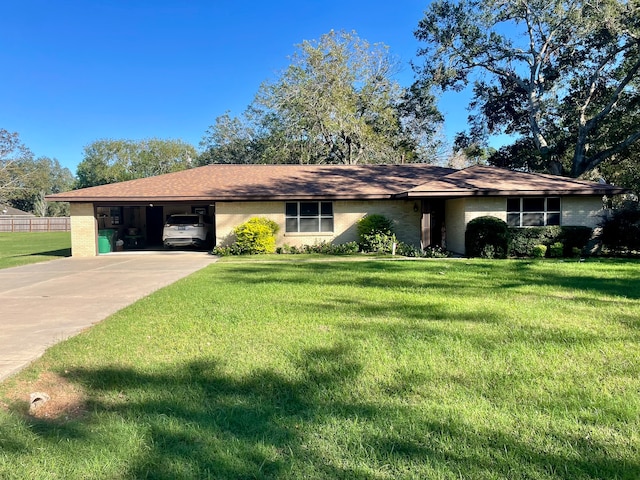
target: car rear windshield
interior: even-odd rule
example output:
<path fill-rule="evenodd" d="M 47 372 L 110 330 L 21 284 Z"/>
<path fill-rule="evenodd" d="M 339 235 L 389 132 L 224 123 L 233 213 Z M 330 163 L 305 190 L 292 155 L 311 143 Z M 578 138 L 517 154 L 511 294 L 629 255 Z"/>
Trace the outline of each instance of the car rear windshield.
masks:
<path fill-rule="evenodd" d="M 185 215 L 183 216 L 173 216 L 168 219 L 167 222 L 168 225 L 184 225 L 199 224 L 199 217 L 195 215 Z"/>

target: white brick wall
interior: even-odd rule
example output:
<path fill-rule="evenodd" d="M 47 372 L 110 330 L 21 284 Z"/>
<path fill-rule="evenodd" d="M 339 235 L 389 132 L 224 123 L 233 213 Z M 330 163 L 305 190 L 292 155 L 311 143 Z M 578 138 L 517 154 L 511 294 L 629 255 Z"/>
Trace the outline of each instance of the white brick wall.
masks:
<path fill-rule="evenodd" d="M 603 206 L 603 201 L 601 196 L 587 196 L 583 197 L 563 197 L 561 201 L 562 203 L 562 213 L 561 224 L 567 226 L 585 226 L 595 228 L 601 221 L 604 213 Z"/>
<path fill-rule="evenodd" d="M 377 213 L 386 216 L 394 221 L 396 234 L 400 241 L 418 246 L 420 242 L 420 212 L 414 212 L 414 204 L 419 206 L 419 202 L 400 200 L 394 200 L 386 201 L 374 200 L 370 201 L 333 201 L 334 211 L 334 233 L 285 233 L 285 202 L 216 202 L 216 245 L 227 245 L 233 241 L 231 233 L 234 228 L 252 217 L 265 217 L 275 221 L 281 227 L 277 237 L 277 245 L 281 246 L 285 244 L 292 246 L 309 245 L 325 242 L 344 243 L 357 240 L 356 222 L 369 213 Z"/>
<path fill-rule="evenodd" d="M 92 203 L 70 203 L 72 256 L 77 257 L 91 257 L 97 255 L 97 221 L 94 214 L 94 207 Z"/>
<path fill-rule="evenodd" d="M 446 239 L 446 249 L 456 253 L 463 254 L 465 250 L 464 234 L 466 229 L 465 212 L 465 206 L 466 198 L 447 200 L 445 203 L 445 217 Z"/>
<path fill-rule="evenodd" d="M 496 217 L 506 222 L 506 197 L 470 197 L 465 200 L 465 224 L 474 219 L 483 216 L 491 216 Z"/>
<path fill-rule="evenodd" d="M 482 216 L 493 216 L 506 221 L 506 197 L 469 197 L 458 199 L 448 200 L 445 207 L 446 217 L 446 227 L 447 249 L 456 253 L 465 254 L 464 236 L 467 223 L 475 218 Z M 574 197 L 562 197 L 561 202 L 562 215 L 561 226 L 585 226 L 593 228 L 599 224 L 604 213 L 602 197 L 598 196 L 578 196 Z"/>
<path fill-rule="evenodd" d="M 281 228 L 277 238 L 277 246 L 287 244 L 292 246 L 311 245 L 322 242 L 344 243 L 357 240 L 356 222 L 367 214 L 377 213 L 394 220 L 396 234 L 400 241 L 420 247 L 421 212 L 414 212 L 414 205 L 420 206 L 420 200 L 373 200 L 369 201 L 334 201 L 334 232 L 307 234 L 285 232 L 285 201 L 265 202 L 216 202 L 216 245 L 225 245 L 232 241 L 231 232 L 237 226 L 255 216 L 266 217 L 275 221 Z M 445 201 L 446 243 L 447 250 L 464 254 L 464 235 L 467 222 L 480 216 L 491 215 L 506 221 L 506 197 L 468 197 Z M 71 203 L 71 226 L 72 256 L 83 257 L 97 255 L 97 224 L 92 203 Z M 562 197 L 562 225 L 596 227 L 600 221 L 603 213 L 601 197 L 597 196 Z M 190 205 L 165 207 L 165 214 L 190 211 Z"/>

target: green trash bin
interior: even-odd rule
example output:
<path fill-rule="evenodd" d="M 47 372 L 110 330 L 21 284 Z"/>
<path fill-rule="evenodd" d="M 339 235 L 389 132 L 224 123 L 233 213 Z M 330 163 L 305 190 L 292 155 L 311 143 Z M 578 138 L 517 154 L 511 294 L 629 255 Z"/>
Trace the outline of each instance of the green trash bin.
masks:
<path fill-rule="evenodd" d="M 117 234 L 117 230 L 113 229 L 103 229 L 98 231 L 98 253 L 109 253 L 114 251 L 115 243 Z"/>
<path fill-rule="evenodd" d="M 107 253 L 111 252 L 111 245 L 110 240 L 108 235 L 102 231 L 99 231 L 98 238 L 98 253 L 102 254 L 103 253 Z"/>

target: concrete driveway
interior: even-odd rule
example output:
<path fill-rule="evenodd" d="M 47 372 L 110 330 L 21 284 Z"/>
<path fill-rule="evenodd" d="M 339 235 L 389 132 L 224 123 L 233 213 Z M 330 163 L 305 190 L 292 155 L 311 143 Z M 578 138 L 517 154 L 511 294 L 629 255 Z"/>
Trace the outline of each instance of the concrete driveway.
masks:
<path fill-rule="evenodd" d="M 137 300 L 198 270 L 215 261 L 216 257 L 200 252 L 161 253 L 153 252 L 134 254 L 114 254 L 88 258 L 68 258 L 14 268 L 0 269 L 0 381 L 15 373 L 43 354 L 48 347 L 78 333 Z"/>

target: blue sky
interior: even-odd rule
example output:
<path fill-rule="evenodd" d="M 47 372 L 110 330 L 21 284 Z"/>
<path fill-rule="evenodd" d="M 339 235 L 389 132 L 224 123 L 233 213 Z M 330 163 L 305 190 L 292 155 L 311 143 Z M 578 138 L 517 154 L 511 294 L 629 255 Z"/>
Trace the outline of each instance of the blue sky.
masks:
<path fill-rule="evenodd" d="M 137 0 L 81 1 L 22 0 L 3 3 L 0 25 L 0 128 L 18 132 L 22 141 L 35 155 L 56 158 L 74 173 L 87 144 L 102 138 L 124 139 L 165 138 L 181 139 L 197 146 L 205 131 L 226 110 L 238 116 L 252 100 L 262 82 L 274 79 L 288 64 L 296 44 L 317 38 L 331 30 L 355 30 L 362 39 L 387 44 L 405 68 L 396 79 L 404 86 L 410 85 L 413 75 L 408 62 L 415 60 L 419 44 L 412 35 L 429 1 L 348 0 L 245 2 L 218 0 Z M 448 135 L 465 128 L 467 100 L 459 95 L 446 95 L 441 105 Z"/>

